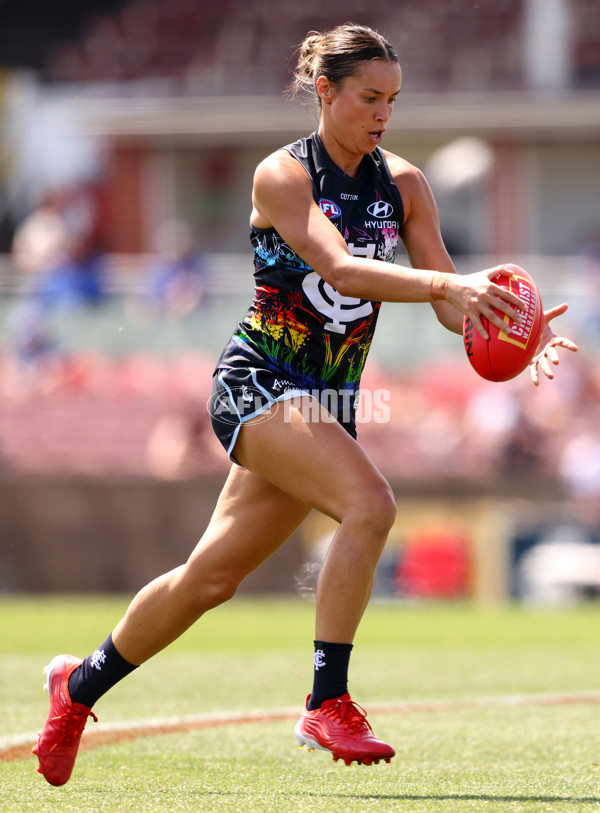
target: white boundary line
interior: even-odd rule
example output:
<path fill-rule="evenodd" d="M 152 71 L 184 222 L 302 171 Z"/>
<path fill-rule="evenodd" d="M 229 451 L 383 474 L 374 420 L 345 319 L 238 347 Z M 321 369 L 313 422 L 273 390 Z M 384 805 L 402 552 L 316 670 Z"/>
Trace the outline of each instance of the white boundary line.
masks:
<path fill-rule="evenodd" d="M 532 694 L 483 697 L 479 698 L 426 699 L 369 703 L 369 710 L 373 713 L 403 714 L 469 710 L 478 708 L 600 704 L 600 691 Z M 104 734 L 124 734 L 144 731 L 143 736 L 152 736 L 153 732 L 168 733 L 178 730 L 199 728 L 277 720 L 294 719 L 299 715 L 299 707 L 295 706 L 245 711 L 214 712 L 207 714 L 176 717 L 142 719 L 112 723 L 98 723 L 84 733 L 84 737 L 91 744 L 94 738 L 99 738 Z M 35 743 L 38 733 L 29 732 L 0 737 L 0 762 L 5 751 Z"/>

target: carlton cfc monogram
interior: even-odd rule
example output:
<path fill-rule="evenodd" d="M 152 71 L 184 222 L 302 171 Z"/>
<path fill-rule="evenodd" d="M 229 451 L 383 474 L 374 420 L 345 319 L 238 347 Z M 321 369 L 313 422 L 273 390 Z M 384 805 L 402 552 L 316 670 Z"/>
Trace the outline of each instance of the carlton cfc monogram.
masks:
<path fill-rule="evenodd" d="M 334 333 L 345 334 L 347 324 L 370 315 L 374 308 L 370 301 L 341 295 L 328 283 L 321 277 L 314 272 L 306 275 L 302 283 L 304 292 L 314 307 L 329 320 L 324 324 L 324 330 Z"/>

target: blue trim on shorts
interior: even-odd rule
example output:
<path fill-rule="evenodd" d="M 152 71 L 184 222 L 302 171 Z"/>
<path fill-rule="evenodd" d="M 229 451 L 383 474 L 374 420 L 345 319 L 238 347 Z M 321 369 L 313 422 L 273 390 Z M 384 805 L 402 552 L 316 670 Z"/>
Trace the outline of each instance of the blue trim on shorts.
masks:
<path fill-rule="evenodd" d="M 306 396 L 314 398 L 312 394 L 305 390 L 299 388 L 282 393 L 279 397 L 274 397 L 271 393 L 258 383 L 256 375 L 256 367 L 247 367 L 250 372 L 253 384 L 267 399 L 267 403 L 258 409 L 248 415 L 242 416 L 237 407 L 233 393 L 231 389 L 225 380 L 226 370 L 220 370 L 217 376 L 220 382 L 226 390 L 234 407 L 239 420 L 234 429 L 230 443 L 226 451 L 230 459 L 234 462 L 239 464 L 232 454 L 242 425 L 252 419 L 258 416 L 272 407 L 276 403 L 284 401 L 297 396 Z"/>

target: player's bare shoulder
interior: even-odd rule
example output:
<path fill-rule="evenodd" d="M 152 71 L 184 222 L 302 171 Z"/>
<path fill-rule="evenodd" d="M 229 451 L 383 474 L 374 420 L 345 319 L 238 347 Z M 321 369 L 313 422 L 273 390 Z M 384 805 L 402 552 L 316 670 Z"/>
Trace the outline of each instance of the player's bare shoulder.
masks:
<path fill-rule="evenodd" d="M 391 173 L 403 197 L 413 194 L 418 194 L 427 183 L 423 172 L 417 167 L 405 159 L 391 152 L 384 150 L 384 155 Z"/>
<path fill-rule="evenodd" d="M 398 188 L 403 201 L 405 213 L 405 224 L 410 220 L 421 213 L 431 214 L 435 209 L 435 204 L 431 190 L 423 172 L 417 167 L 401 157 L 389 152 L 384 152 L 389 168 Z"/>
<path fill-rule="evenodd" d="M 308 175 L 300 163 L 286 149 L 279 149 L 266 157 L 258 164 L 254 175 L 253 194 L 259 197 L 266 195 L 271 196 L 301 194 L 303 189 L 310 191 L 312 187 Z"/>
<path fill-rule="evenodd" d="M 285 149 L 279 149 L 269 155 L 260 162 L 255 170 L 252 195 L 253 209 L 251 216 L 251 223 L 260 228 L 270 228 L 273 224 L 273 211 L 284 211 L 290 203 L 295 200 L 298 205 L 301 200 L 306 200 L 307 206 L 312 200 L 312 188 L 310 180 L 302 165 Z"/>
<path fill-rule="evenodd" d="M 257 180 L 264 180 L 270 183 L 285 182 L 292 180 L 302 179 L 308 177 L 305 170 L 301 165 L 287 150 L 282 148 L 275 151 L 267 156 L 257 165 L 254 178 L 255 178 L 255 184 Z"/>

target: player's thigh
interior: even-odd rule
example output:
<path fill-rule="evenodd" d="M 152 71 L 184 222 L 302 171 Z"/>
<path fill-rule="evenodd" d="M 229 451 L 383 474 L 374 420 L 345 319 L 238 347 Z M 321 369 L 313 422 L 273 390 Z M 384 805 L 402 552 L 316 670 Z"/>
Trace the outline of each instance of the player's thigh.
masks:
<path fill-rule="evenodd" d="M 310 507 L 284 492 L 279 488 L 240 466 L 234 465 L 223 488 L 206 531 L 190 557 L 188 565 L 217 573 L 222 570 L 235 571 L 241 576 L 253 571 L 285 542 L 299 526 L 310 511 Z"/>
<path fill-rule="evenodd" d="M 362 448 L 323 407 L 318 411 L 309 395 L 278 406 L 268 420 L 252 421 L 242 427 L 234 451 L 236 458 L 248 469 L 294 498 L 340 521 L 350 512 L 363 511 L 383 517 L 395 512 L 395 504 L 390 486 Z"/>

